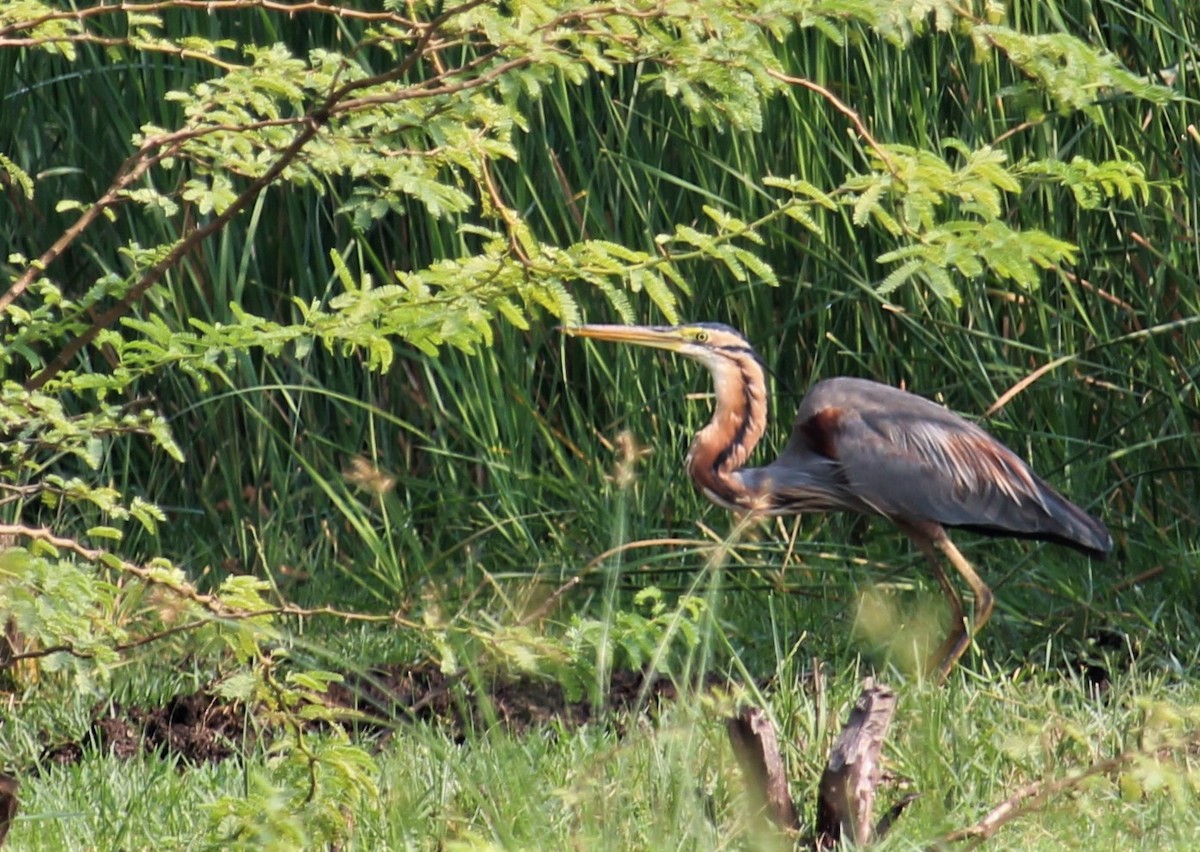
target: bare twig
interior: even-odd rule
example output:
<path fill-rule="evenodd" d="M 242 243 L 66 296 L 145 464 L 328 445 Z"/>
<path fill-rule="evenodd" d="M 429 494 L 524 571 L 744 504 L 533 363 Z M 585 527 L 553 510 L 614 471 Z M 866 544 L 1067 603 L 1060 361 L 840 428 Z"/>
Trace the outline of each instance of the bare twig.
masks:
<path fill-rule="evenodd" d="M 1006 406 L 1009 402 L 1044 375 L 1065 364 L 1076 359 L 1075 354 L 1055 359 L 1042 365 L 1024 377 L 1002 394 L 983 414 L 984 418 L 989 418 Z"/>
<path fill-rule="evenodd" d="M 1004 132 L 995 138 L 991 144 L 997 146 L 1011 137 L 1041 124 L 1044 119 L 1037 119 L 1035 120 L 1026 120 Z"/>
<path fill-rule="evenodd" d="M 870 147 L 893 175 L 896 175 L 896 168 L 890 155 L 869 131 L 858 112 L 841 100 L 828 89 L 810 80 L 771 70 L 767 74 L 782 82 L 806 88 L 818 94 L 851 121 L 860 136 Z"/>
<path fill-rule="evenodd" d="M 583 579 L 582 575 L 575 575 L 557 588 L 535 609 L 525 615 L 517 621 L 517 626 L 523 627 L 540 620 L 549 614 L 563 596 L 581 583 Z"/>
<path fill-rule="evenodd" d="M 1138 309 L 1127 301 L 1120 298 L 1106 290 L 1095 285 L 1091 282 L 1064 268 L 1055 269 L 1070 281 L 1085 289 L 1126 312 L 1129 316 L 1131 325 L 1137 330 L 1142 327 Z"/>
<path fill-rule="evenodd" d="M 646 539 L 628 542 L 611 548 L 599 554 L 590 560 L 581 571 L 579 575 L 585 575 L 596 569 L 611 557 L 635 549 L 665 546 L 689 546 L 707 549 L 712 546 L 692 539 L 670 538 L 660 538 L 656 539 Z"/>
<path fill-rule="evenodd" d="M 1116 592 L 1141 584 L 1165 574 L 1165 570 L 1164 566 L 1160 564 L 1131 577 L 1127 577 L 1111 585 L 1108 590 L 1110 594 Z"/>

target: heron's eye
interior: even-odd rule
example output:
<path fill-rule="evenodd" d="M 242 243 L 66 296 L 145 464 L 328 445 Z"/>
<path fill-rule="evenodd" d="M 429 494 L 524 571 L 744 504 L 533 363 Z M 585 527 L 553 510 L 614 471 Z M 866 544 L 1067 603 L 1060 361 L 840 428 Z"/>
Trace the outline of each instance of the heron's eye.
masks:
<path fill-rule="evenodd" d="M 707 342 L 709 336 L 706 331 L 697 331 L 694 335 L 695 342 L 699 343 L 703 343 Z"/>

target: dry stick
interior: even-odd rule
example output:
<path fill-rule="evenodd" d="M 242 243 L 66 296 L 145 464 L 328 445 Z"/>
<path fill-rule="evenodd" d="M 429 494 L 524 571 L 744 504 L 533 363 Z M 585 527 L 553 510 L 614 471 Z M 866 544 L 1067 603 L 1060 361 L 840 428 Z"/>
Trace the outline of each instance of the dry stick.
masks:
<path fill-rule="evenodd" d="M 817 849 L 830 848 L 841 843 L 864 845 L 882 836 L 915 795 L 906 796 L 892 807 L 876 827 L 872 826 L 875 796 L 882 772 L 880 752 L 896 707 L 896 695 L 891 689 L 868 678 L 846 725 L 836 741 L 820 783 L 816 831 L 810 843 Z M 765 712 L 758 708 L 744 708 L 737 717 L 727 719 L 727 731 L 756 814 L 764 814 L 775 826 L 786 831 L 797 831 L 800 826 L 797 811 L 788 791 L 786 771 L 775 731 Z"/>
<path fill-rule="evenodd" d="M 738 716 L 727 720 L 727 731 L 738 763 L 743 774 L 755 814 L 764 813 L 773 824 L 782 829 L 791 831 L 798 830 L 800 826 L 798 814 L 789 793 L 785 767 L 775 731 L 767 715 L 761 708 L 742 708 Z"/>
<path fill-rule="evenodd" d="M 1128 577 L 1115 583 L 1109 587 L 1108 592 L 1113 593 L 1144 583 L 1165 573 L 1165 568 L 1161 565 L 1157 565 L 1132 577 Z"/>
<path fill-rule="evenodd" d="M 1041 119 L 1036 120 L 1027 120 L 1013 127 L 1001 134 L 993 140 L 992 147 L 998 146 L 1009 138 L 1028 129 L 1035 127 L 1042 123 Z"/>
<path fill-rule="evenodd" d="M 674 538 L 659 538 L 655 539 L 645 539 L 624 543 L 606 550 L 591 559 L 580 572 L 580 576 L 590 573 L 596 569 L 611 557 L 635 549 L 665 546 L 690 546 L 700 548 L 705 548 L 714 546 L 694 539 Z"/>
<path fill-rule="evenodd" d="M 1126 312 L 1129 316 L 1129 320 L 1136 330 L 1142 327 L 1138 309 L 1128 302 L 1102 288 L 1066 269 L 1056 268 L 1067 280 L 1078 285 Z"/>
<path fill-rule="evenodd" d="M 936 841 L 931 848 L 936 849 L 950 843 L 966 840 L 972 841 L 967 848 L 975 848 L 996 833 L 1004 824 L 1035 809 L 1052 796 L 1074 788 L 1093 776 L 1106 774 L 1119 770 L 1140 756 L 1156 756 L 1143 750 L 1130 750 L 1108 759 L 1094 764 L 1075 774 L 1052 782 L 1041 780 L 1023 786 L 994 808 L 982 819 L 974 825 L 948 833 Z M 1194 735 L 1176 744 L 1176 748 L 1194 747 L 1200 736 Z"/>
<path fill-rule="evenodd" d="M 830 848 L 841 843 L 864 845 L 871 841 L 875 832 L 872 823 L 876 792 L 882 773 L 880 753 L 896 708 L 897 696 L 893 690 L 868 678 L 847 723 L 836 740 L 819 786 L 815 845 L 819 848 Z M 889 815 L 888 824 L 895 815 Z"/>
<path fill-rule="evenodd" d="M 990 418 L 1004 407 L 1014 398 L 1047 373 L 1066 363 L 1075 359 L 1075 354 L 1058 358 L 1042 365 L 1024 377 L 1002 394 L 996 400 L 983 414 L 983 418 Z"/>
<path fill-rule="evenodd" d="M 536 622 L 540 622 L 544 618 L 552 611 L 563 596 L 581 583 L 583 579 L 583 575 L 576 575 L 562 584 L 549 595 L 537 608 L 520 618 L 517 622 L 517 627 L 523 627 Z"/>

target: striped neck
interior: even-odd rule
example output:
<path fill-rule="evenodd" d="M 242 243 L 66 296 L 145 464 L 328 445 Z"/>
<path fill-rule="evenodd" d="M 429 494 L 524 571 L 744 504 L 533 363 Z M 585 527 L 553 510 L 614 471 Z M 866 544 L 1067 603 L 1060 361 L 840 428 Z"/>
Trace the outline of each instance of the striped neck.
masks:
<path fill-rule="evenodd" d="M 716 404 L 711 421 L 695 436 L 687 458 L 687 469 L 692 478 L 710 500 L 726 508 L 743 510 L 754 507 L 756 495 L 750 492 L 738 472 L 746 463 L 765 431 L 767 420 L 766 383 L 764 370 L 751 349 L 746 348 L 719 350 L 704 361 L 714 380 Z"/>

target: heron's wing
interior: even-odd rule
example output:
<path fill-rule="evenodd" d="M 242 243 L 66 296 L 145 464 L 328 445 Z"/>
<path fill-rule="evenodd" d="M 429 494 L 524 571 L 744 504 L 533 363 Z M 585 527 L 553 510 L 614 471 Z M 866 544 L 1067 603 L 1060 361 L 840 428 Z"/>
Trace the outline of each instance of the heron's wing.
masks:
<path fill-rule="evenodd" d="M 980 428 L 929 401 L 889 387 L 883 399 L 875 393 L 855 407 L 811 406 L 803 423 L 798 422 L 794 441 L 835 460 L 848 492 L 880 514 L 901 521 L 931 521 L 945 526 L 964 527 L 994 534 L 1033 537 L 1067 544 L 1091 553 L 1102 554 L 1112 549 L 1108 530 L 1036 476 L 1021 459 Z"/>
<path fill-rule="evenodd" d="M 1047 513 L 1046 498 L 1036 478 L 1020 459 L 981 430 L 964 421 L 948 424 L 900 412 L 883 419 L 868 413 L 853 412 L 841 418 L 832 445 L 845 477 L 856 491 L 886 515 L 934 520 L 949 525 L 998 521 L 1015 506 Z"/>

